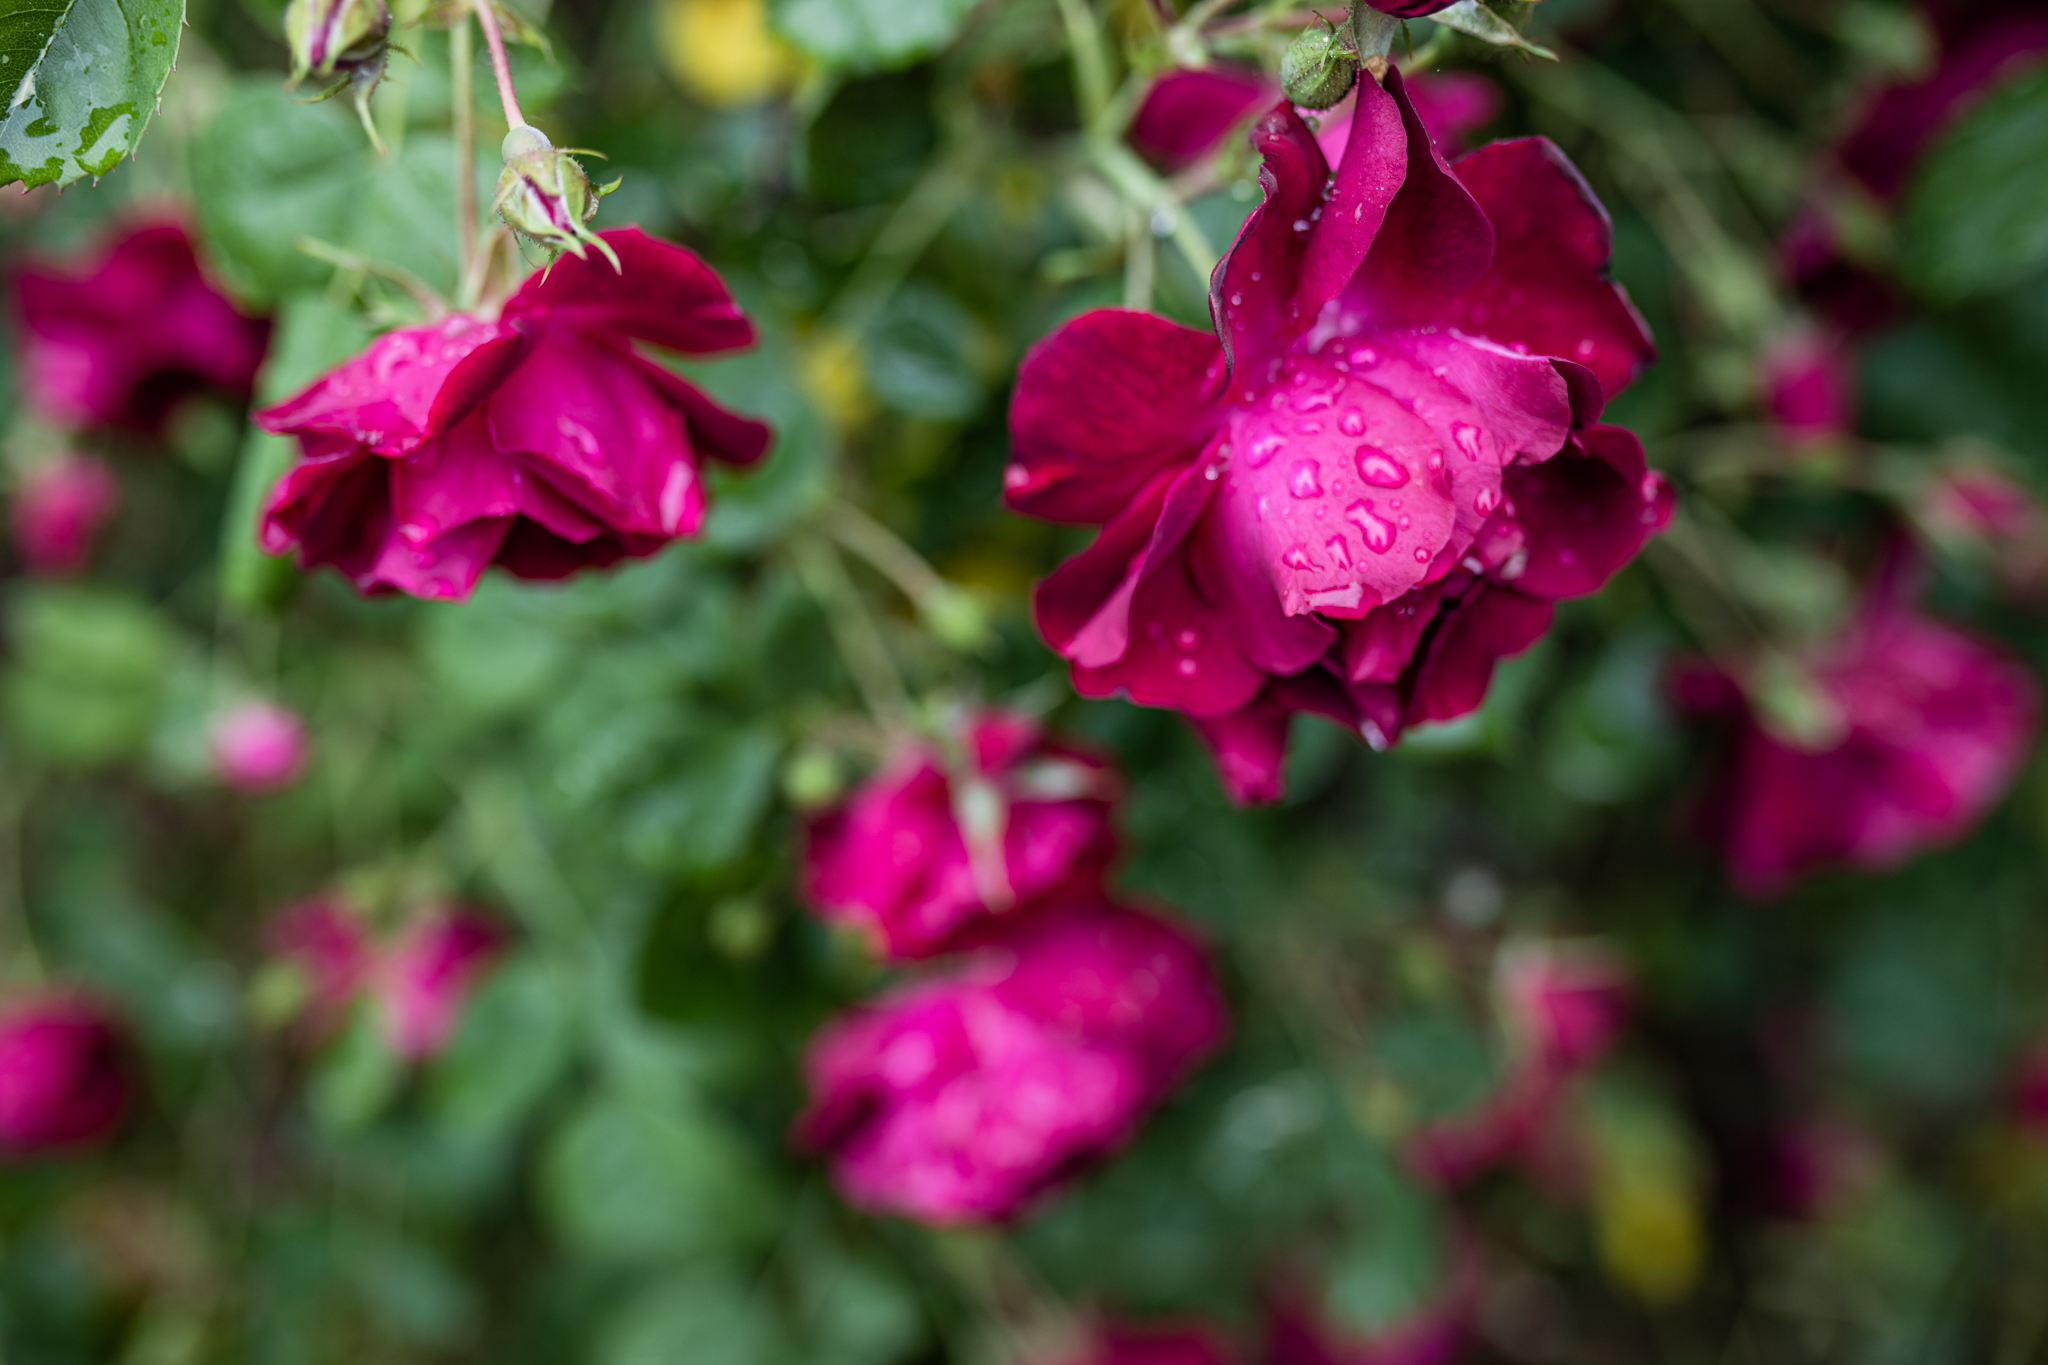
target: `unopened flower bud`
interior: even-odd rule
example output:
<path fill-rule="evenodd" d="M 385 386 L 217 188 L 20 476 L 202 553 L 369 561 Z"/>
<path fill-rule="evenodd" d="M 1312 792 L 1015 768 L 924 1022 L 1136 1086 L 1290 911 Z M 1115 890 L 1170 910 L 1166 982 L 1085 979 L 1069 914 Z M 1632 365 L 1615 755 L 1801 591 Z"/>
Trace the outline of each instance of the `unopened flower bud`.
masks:
<path fill-rule="evenodd" d="M 309 744 L 303 723 L 293 712 L 267 701 L 249 701 L 227 711 L 214 721 L 210 737 L 213 765 L 218 776 L 229 785 L 243 792 L 261 793 L 289 786 L 302 774 L 308 755 Z"/>
<path fill-rule="evenodd" d="M 620 268 L 612 250 L 586 226 L 596 212 L 598 200 L 618 183 L 595 188 L 570 150 L 554 148 L 544 133 L 528 124 L 510 130 L 500 146 L 504 164 L 494 205 L 506 224 L 521 237 L 554 255 L 565 250 L 582 260 L 586 246 L 594 247 Z"/>
<path fill-rule="evenodd" d="M 351 76 L 360 67 L 373 64 L 381 71 L 392 19 L 385 0 L 290 0 L 284 19 L 286 37 L 292 53 L 295 82 L 313 75 L 325 79 Z"/>
<path fill-rule="evenodd" d="M 1350 91 L 1357 77 L 1358 63 L 1356 55 L 1333 28 L 1311 29 L 1302 32 L 1290 45 L 1282 58 L 1281 79 L 1286 96 L 1302 109 L 1323 110 L 1332 107 Z"/>

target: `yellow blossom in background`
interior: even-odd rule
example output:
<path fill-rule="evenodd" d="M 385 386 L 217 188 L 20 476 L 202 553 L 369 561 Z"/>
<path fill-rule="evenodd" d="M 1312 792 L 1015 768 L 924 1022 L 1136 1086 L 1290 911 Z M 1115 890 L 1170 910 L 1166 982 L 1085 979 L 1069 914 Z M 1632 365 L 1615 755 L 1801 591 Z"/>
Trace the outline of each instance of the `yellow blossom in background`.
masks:
<path fill-rule="evenodd" d="M 1580 1114 L 1589 1146 L 1592 1212 L 1599 1255 L 1609 1280 L 1649 1305 L 1665 1305 L 1683 1300 L 1696 1287 L 1706 1260 L 1704 1164 L 1686 1127 L 1665 1098 L 1652 1089 L 1623 1081 L 1594 1086 Z"/>
<path fill-rule="evenodd" d="M 872 414 L 874 406 L 867 384 L 857 338 L 852 334 L 829 326 L 816 329 L 806 339 L 799 362 L 798 377 L 804 393 L 834 426 L 842 430 L 860 425 Z"/>
<path fill-rule="evenodd" d="M 764 100 L 791 86 L 798 72 L 793 51 L 770 31 L 765 0 L 659 0 L 656 13 L 660 54 L 666 70 L 689 94 L 713 106 L 732 107 Z"/>

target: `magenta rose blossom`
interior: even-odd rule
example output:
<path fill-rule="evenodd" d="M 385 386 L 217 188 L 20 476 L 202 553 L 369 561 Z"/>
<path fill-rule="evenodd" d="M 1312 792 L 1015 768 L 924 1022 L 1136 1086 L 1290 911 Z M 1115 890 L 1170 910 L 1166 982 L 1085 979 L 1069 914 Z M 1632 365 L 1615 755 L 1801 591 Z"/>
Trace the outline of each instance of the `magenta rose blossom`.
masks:
<path fill-rule="evenodd" d="M 422 1060 L 437 1054 L 452 1035 L 471 987 L 503 947 L 505 935 L 494 921 L 473 912 L 456 910 L 436 913 L 417 922 L 381 956 L 370 986 L 379 1007 L 386 1040 L 394 1052 L 409 1060 Z"/>
<path fill-rule="evenodd" d="M 1836 739 L 1809 750 L 1764 731 L 1732 687 L 1710 675 L 1683 683 L 1680 699 L 1696 710 L 1734 712 L 1740 722 L 1734 755 L 1704 822 L 1721 843 L 1731 879 L 1746 895 L 1775 896 L 1801 874 L 1824 865 L 1850 865 L 1875 871 L 1895 867 L 1919 851 L 1954 843 L 1994 807 L 2027 759 L 2036 728 L 2039 690 L 2029 670 L 1990 646 L 1911 610 L 1882 591 L 1867 602 L 1860 616 L 1813 666 L 1813 681 L 1839 717 Z"/>
<path fill-rule="evenodd" d="M 1496 973 L 1495 992 L 1501 1016 L 1529 1061 L 1546 1072 L 1579 1072 L 1597 1062 L 1613 1044 L 1625 1023 L 1631 995 L 1630 977 L 1624 962 L 1602 945 L 1589 943 L 1542 943 L 1520 945 L 1503 952 Z"/>
<path fill-rule="evenodd" d="M 272 957 L 297 969 L 305 980 L 306 996 L 302 1018 L 306 1033 L 315 1038 L 325 1037 L 339 1027 L 353 1001 L 372 977 L 375 951 L 364 922 L 354 910 L 337 898 L 324 896 L 286 908 L 271 920 L 266 936 Z"/>
<path fill-rule="evenodd" d="M 1232 130 L 1279 94 L 1278 84 L 1259 70 L 1226 66 L 1168 71 L 1152 83 L 1133 118 L 1128 139 L 1140 153 L 1169 170 L 1179 170 L 1218 150 Z"/>
<path fill-rule="evenodd" d="M 211 756 L 215 772 L 225 783 L 243 792 L 264 793 L 291 785 L 303 772 L 310 747 L 304 725 L 295 713 L 270 701 L 252 700 L 233 707 L 215 720 L 210 737 Z"/>
<path fill-rule="evenodd" d="M 527 280 L 496 317 L 462 314 L 392 332 L 300 394 L 257 415 L 265 430 L 297 437 L 302 456 L 270 493 L 261 533 L 266 552 L 296 550 L 302 565 L 333 564 L 364 593 L 398 591 L 425 598 L 464 599 L 491 563 L 521 577 L 547 579 L 648 554 L 697 530 L 704 510 L 703 460 L 745 465 L 762 456 L 772 435 L 764 424 L 733 414 L 674 372 L 635 353 L 634 340 L 693 355 L 750 346 L 755 331 L 709 266 L 687 250 L 625 227 L 599 234 L 622 261 L 623 274 L 599 257 L 563 259 Z"/>
<path fill-rule="evenodd" d="M 27 474 L 14 494 L 10 510 L 13 535 L 22 561 L 32 573 L 47 576 L 65 576 L 81 572 L 89 563 L 97 534 L 119 504 L 119 483 L 104 463 L 90 456 L 67 453 Z"/>
<path fill-rule="evenodd" d="M 1644 325 L 1608 275 L 1607 216 L 1560 153 L 1541 138 L 1496 144 L 1446 165 L 1391 72 L 1384 87 L 1364 82 L 1344 159 L 1332 180 L 1312 133 L 1288 105 L 1277 106 L 1255 129 L 1266 194 L 1211 282 L 1216 336 L 1145 314 L 1108 308 L 1082 315 L 1036 346 L 1021 365 L 1011 411 L 1013 461 L 1004 478 L 1010 507 L 1045 519 L 1103 527 L 1093 544 L 1038 585 L 1034 608 L 1041 635 L 1070 662 L 1077 691 L 1183 711 L 1215 751 L 1225 783 L 1239 801 L 1276 798 L 1289 716 L 1303 710 L 1329 716 L 1383 747 L 1410 724 L 1457 718 L 1482 702 L 1495 660 L 1530 646 L 1549 625 L 1555 600 L 1596 591 L 1668 518 L 1671 493 L 1627 431 L 1593 424 L 1603 404 L 1652 357 Z"/>
<path fill-rule="evenodd" d="M 128 1077 L 121 1036 L 105 1012 L 80 996 L 60 995 L 13 1003 L 0 1013 L 0 1153 L 17 1157 L 43 1155 L 90 1144 L 108 1135 L 119 1121 L 128 1099 Z"/>
<path fill-rule="evenodd" d="M 1759 377 L 1765 408 L 1780 436 L 1794 446 L 1807 446 L 1839 440 L 1853 429 L 1855 380 L 1852 357 L 1837 342 L 1812 332 L 1792 332 L 1768 348 L 1761 359 Z"/>
<path fill-rule="evenodd" d="M 154 432 L 181 399 L 210 387 L 236 396 L 247 395 L 266 350 L 270 323 L 244 315 L 206 280 L 183 226 L 161 221 L 131 228 L 83 271 L 23 265 L 10 278 L 19 328 L 22 391 L 28 404 L 47 421 L 69 427 L 112 425 Z"/>
<path fill-rule="evenodd" d="M 812 1042 L 806 1064 L 812 1102 L 796 1127 L 799 1140 L 829 1155 L 836 1184 L 851 1203 L 936 1224 L 998 1219 L 1009 1216 L 1080 1164 L 1116 1149 L 1191 1067 L 1220 1043 L 1226 1027 L 1222 1000 L 1202 950 L 1186 933 L 1149 913 L 1083 900 L 1058 916 L 1039 918 L 1003 945 L 978 952 L 956 973 L 909 986 L 830 1023 Z"/>
<path fill-rule="evenodd" d="M 928 744 L 917 744 L 838 807 L 811 822 L 804 859 L 805 896 L 826 918 L 860 929 L 888 958 L 917 958 L 952 946 L 964 932 L 993 929 L 996 920 L 1073 877 L 1097 875 L 1115 850 L 1108 809 L 1116 778 L 1099 760 L 1041 737 L 1034 722 L 1010 713 L 988 712 L 966 726 L 954 765 Z"/>

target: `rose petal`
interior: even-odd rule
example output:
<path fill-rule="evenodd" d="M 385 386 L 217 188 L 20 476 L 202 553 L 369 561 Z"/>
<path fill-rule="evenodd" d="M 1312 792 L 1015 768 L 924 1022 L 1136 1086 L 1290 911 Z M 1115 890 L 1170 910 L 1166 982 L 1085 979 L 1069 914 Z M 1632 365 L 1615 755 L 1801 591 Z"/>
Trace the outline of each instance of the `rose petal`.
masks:
<path fill-rule="evenodd" d="M 501 314 L 508 323 L 540 322 L 635 338 L 688 354 L 721 352 L 753 345 L 757 333 L 711 267 L 686 248 L 648 236 L 637 227 L 623 227 L 598 234 L 619 258 L 622 269 L 616 272 L 600 252 L 588 251 L 582 260 L 565 254 L 546 270 L 529 277 Z"/>

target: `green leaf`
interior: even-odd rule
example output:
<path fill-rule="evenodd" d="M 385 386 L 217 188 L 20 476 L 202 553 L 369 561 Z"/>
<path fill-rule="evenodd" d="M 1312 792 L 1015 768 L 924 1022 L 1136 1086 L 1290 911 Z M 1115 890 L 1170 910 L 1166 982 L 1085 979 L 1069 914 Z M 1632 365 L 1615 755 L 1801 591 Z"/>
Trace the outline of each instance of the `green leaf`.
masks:
<path fill-rule="evenodd" d="M 856 71 L 882 70 L 907 65 L 948 45 L 974 7 L 974 0 L 780 0 L 770 8 L 774 27 L 794 46 L 827 66 Z"/>
<path fill-rule="evenodd" d="M 42 0 L 41 5 L 17 4 L 0 13 L 0 95 L 6 102 L 0 117 L 0 186 L 21 182 L 26 187 L 69 184 L 84 175 L 103 176 L 138 143 L 175 60 L 184 19 L 183 0 Z"/>
<path fill-rule="evenodd" d="M 595 1355 L 600 1365 L 668 1365 L 687 1360 L 693 1365 L 772 1365 L 788 1355 L 781 1329 L 745 1281 L 729 1274 L 697 1272 L 654 1284 L 631 1300 L 607 1331 Z"/>
<path fill-rule="evenodd" d="M 0 693 L 10 738 L 38 757 L 61 766 L 92 767 L 134 755 L 145 746 L 154 727 L 177 642 L 169 626 L 143 603 L 107 590 L 81 587 L 37 586 L 22 589 L 15 601 L 10 634 L 16 661 Z"/>
<path fill-rule="evenodd" d="M 308 256 L 297 243 L 310 237 L 412 275 L 447 296 L 456 285 L 452 141 L 441 135 L 412 134 L 391 157 L 379 157 L 366 143 L 359 125 L 334 103 L 306 104 L 280 90 L 272 78 L 254 78 L 237 86 L 193 149 L 193 175 L 197 200 L 208 238 L 230 283 L 251 300 L 268 301 L 327 285 L 336 267 Z"/>
<path fill-rule="evenodd" d="M 1556 53 L 1530 42 L 1508 21 L 1476 0 L 1460 0 L 1455 4 L 1429 16 L 1431 21 L 1490 44 L 1514 49 L 1555 61 Z"/>
<path fill-rule="evenodd" d="M 2013 82 L 1990 96 L 1920 159 L 1920 170 L 1909 190 L 1903 223 L 1900 267 L 1910 286 L 1933 299 L 1949 301 L 1980 295 L 2021 280 L 2048 263 L 2048 109 L 2048 70 Z"/>

